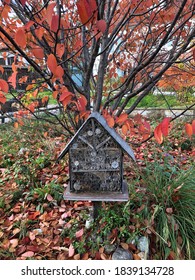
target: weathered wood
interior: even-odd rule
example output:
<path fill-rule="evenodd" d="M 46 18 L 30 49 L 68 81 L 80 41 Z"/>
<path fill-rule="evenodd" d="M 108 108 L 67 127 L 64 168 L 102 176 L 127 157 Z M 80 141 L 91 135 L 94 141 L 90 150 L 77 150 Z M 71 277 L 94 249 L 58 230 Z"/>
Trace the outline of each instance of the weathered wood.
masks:
<path fill-rule="evenodd" d="M 98 113 L 96 112 L 91 114 L 91 115 L 83 125 L 77 132 L 69 143 L 61 153 L 58 158 L 59 161 L 69 151 L 69 163 L 70 185 L 64 196 L 64 199 L 75 200 L 108 201 L 128 201 L 128 193 L 127 188 L 123 182 L 123 152 L 127 153 L 134 161 L 136 159 L 131 148 L 115 131 L 107 125 L 106 120 Z"/>
<path fill-rule="evenodd" d="M 105 201 L 109 202 L 114 201 L 119 201 L 123 202 L 128 201 L 129 197 L 128 188 L 126 182 L 123 182 L 123 192 L 89 192 L 79 193 L 75 192 L 70 192 L 70 187 L 69 185 L 64 193 L 64 200 L 83 201 Z"/>

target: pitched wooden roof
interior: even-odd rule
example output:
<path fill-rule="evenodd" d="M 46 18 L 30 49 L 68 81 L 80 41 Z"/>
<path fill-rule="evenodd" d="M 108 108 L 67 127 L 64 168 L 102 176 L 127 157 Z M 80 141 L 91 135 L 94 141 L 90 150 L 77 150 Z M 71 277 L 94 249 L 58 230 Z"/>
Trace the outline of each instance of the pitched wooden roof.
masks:
<path fill-rule="evenodd" d="M 113 128 L 109 127 L 106 121 L 103 116 L 102 116 L 97 112 L 93 112 L 83 124 L 75 134 L 68 144 L 65 147 L 60 154 L 57 159 L 57 161 L 61 160 L 66 154 L 68 151 L 70 147 L 75 141 L 77 137 L 85 126 L 89 121 L 92 118 L 98 121 L 101 125 L 110 135 L 115 142 L 120 146 L 123 151 L 135 161 L 135 158 L 134 153 L 132 149 L 127 143 L 127 142 L 122 139 L 121 137 Z"/>

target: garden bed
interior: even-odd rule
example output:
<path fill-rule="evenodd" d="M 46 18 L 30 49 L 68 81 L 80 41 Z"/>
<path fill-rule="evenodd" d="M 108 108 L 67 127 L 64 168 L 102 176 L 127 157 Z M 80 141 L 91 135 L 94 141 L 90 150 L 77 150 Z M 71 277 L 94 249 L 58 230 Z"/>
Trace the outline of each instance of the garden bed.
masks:
<path fill-rule="evenodd" d="M 16 129 L 9 125 L 1 126 L 0 147 L 1 147 L 0 160 L 0 259 L 111 259 L 113 254 L 108 249 L 110 245 L 119 246 L 132 253 L 133 259 L 141 259 L 138 240 L 141 236 L 147 237 L 150 245 L 148 259 L 191 259 L 195 257 L 193 249 L 194 237 L 195 191 L 195 166 L 194 162 L 195 150 L 193 142 L 189 145 L 188 140 L 177 127 L 178 138 L 174 130 L 169 139 L 161 146 L 152 141 L 134 147 L 137 163 L 136 167 L 131 165 L 127 157 L 125 164 L 125 177 L 129 186 L 130 200 L 126 203 L 104 203 L 98 219 L 90 227 L 86 227 L 92 207 L 91 202 L 79 201 L 72 202 L 63 200 L 63 193 L 68 183 L 68 167 L 66 159 L 59 164 L 55 162 L 57 157 L 67 141 L 64 135 L 59 133 L 49 125 L 44 125 L 35 121 L 26 123 L 23 127 Z"/>

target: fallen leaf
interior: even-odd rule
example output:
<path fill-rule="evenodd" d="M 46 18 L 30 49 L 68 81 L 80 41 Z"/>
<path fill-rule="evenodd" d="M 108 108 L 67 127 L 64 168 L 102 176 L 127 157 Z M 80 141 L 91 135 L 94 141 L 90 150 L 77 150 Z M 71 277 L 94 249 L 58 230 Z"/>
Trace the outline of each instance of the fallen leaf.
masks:
<path fill-rule="evenodd" d="M 18 246 L 18 239 L 14 238 L 16 239 L 11 239 L 10 242 L 12 248 L 14 248 Z"/>
<path fill-rule="evenodd" d="M 77 239 L 78 238 L 82 236 L 84 232 L 83 227 L 81 230 L 77 231 L 75 235 Z"/>
<path fill-rule="evenodd" d="M 134 261 L 135 260 L 141 260 L 140 256 L 137 254 L 133 254 Z"/>
<path fill-rule="evenodd" d="M 88 253 L 84 253 L 81 259 L 84 260 L 88 260 L 89 258 L 89 254 Z"/>
<path fill-rule="evenodd" d="M 69 257 L 72 257 L 74 254 L 75 250 L 72 244 L 72 242 L 69 247 Z"/>
<path fill-rule="evenodd" d="M 32 251 L 28 251 L 24 253 L 20 256 L 23 257 L 30 257 L 34 256 L 34 252 Z"/>
<path fill-rule="evenodd" d="M 50 202 L 54 200 L 54 199 L 49 193 L 47 196 L 47 200 Z"/>
<path fill-rule="evenodd" d="M 12 237 L 16 235 L 20 232 L 20 229 L 19 228 L 15 228 L 12 233 L 13 233 L 13 236 Z"/>
<path fill-rule="evenodd" d="M 172 214 L 173 213 L 173 209 L 171 208 L 166 208 L 166 212 L 169 214 Z"/>
<path fill-rule="evenodd" d="M 106 255 L 103 253 L 102 254 L 101 252 L 100 257 L 102 260 L 107 260 Z"/>
<path fill-rule="evenodd" d="M 80 254 L 76 254 L 74 257 L 74 260 L 80 260 Z"/>
<path fill-rule="evenodd" d="M 128 250 L 129 246 L 127 243 L 122 243 L 124 242 L 120 243 L 121 247 L 126 250 Z"/>

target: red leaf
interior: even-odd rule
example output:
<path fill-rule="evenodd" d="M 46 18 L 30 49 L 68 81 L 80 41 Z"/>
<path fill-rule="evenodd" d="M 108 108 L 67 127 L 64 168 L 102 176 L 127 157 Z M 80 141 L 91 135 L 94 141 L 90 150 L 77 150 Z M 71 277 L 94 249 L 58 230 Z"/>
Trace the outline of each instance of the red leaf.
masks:
<path fill-rule="evenodd" d="M 52 54 L 51 53 L 48 57 L 47 62 L 48 67 L 50 71 L 51 71 L 54 75 L 57 67 L 57 62 L 56 57 Z"/>
<path fill-rule="evenodd" d="M 99 31 L 102 31 L 100 32 L 104 33 L 107 27 L 106 21 L 102 19 L 102 20 L 97 21 L 97 24 L 96 25 Z"/>
<path fill-rule="evenodd" d="M 55 77 L 62 78 L 64 74 L 64 70 L 63 69 L 59 64 L 56 68 L 55 73 Z"/>
<path fill-rule="evenodd" d="M 54 8 L 56 5 L 56 3 L 54 2 L 52 2 L 48 5 L 46 13 L 46 18 L 49 25 L 51 28 L 52 17 L 54 9 Z"/>
<path fill-rule="evenodd" d="M 14 89 L 16 88 L 16 80 L 17 72 L 13 72 L 12 74 L 8 79 L 9 83 L 10 82 Z"/>
<path fill-rule="evenodd" d="M 195 120 L 192 121 L 192 126 L 193 134 L 195 134 Z"/>
<path fill-rule="evenodd" d="M 188 123 L 185 124 L 185 128 L 186 134 L 190 137 L 191 137 L 193 133 L 192 125 Z"/>
<path fill-rule="evenodd" d="M 20 2 L 22 5 L 23 6 L 24 6 L 27 0 L 20 0 Z"/>
<path fill-rule="evenodd" d="M 26 38 L 25 32 L 23 28 L 20 28 L 16 31 L 15 36 L 15 40 L 19 47 L 24 48 L 25 48 L 27 43 Z"/>
<path fill-rule="evenodd" d="M 64 53 L 65 49 L 65 45 L 63 44 L 57 44 L 56 51 L 57 56 L 61 58 Z"/>
<path fill-rule="evenodd" d="M 81 230 L 77 231 L 75 235 L 77 239 L 78 238 L 82 236 L 84 232 L 83 227 Z"/>
<path fill-rule="evenodd" d="M 86 0 L 79 0 L 76 5 L 77 5 L 78 13 L 80 17 L 82 24 L 84 24 L 89 20 L 92 15 L 92 10 L 88 1 Z"/>
<path fill-rule="evenodd" d="M 154 136 L 157 142 L 160 144 L 163 142 L 163 136 L 161 128 L 161 123 L 155 128 L 154 132 Z"/>
<path fill-rule="evenodd" d="M 72 93 L 68 91 L 63 91 L 63 92 L 60 96 L 59 101 L 61 102 L 65 99 L 70 96 L 72 96 Z"/>
<path fill-rule="evenodd" d="M 32 48 L 32 52 L 35 57 L 39 59 L 43 59 L 44 55 L 44 52 L 42 48 L 38 47 L 37 47 L 33 49 Z"/>
<path fill-rule="evenodd" d="M 195 62 L 195 47 L 193 51 L 193 57 Z"/>
<path fill-rule="evenodd" d="M 62 104 L 65 109 L 66 107 L 70 102 L 72 99 L 72 95 L 67 96 L 64 100 L 63 98 Z"/>
<path fill-rule="evenodd" d="M 57 31 L 59 27 L 59 16 L 57 15 L 53 15 L 52 17 L 50 29 L 52 30 L 50 31 L 56 32 L 57 32 Z"/>
<path fill-rule="evenodd" d="M 0 90 L 4 92 L 8 93 L 9 89 L 8 83 L 6 81 L 2 79 L 0 79 Z"/>
<path fill-rule="evenodd" d="M 28 219 L 31 220 L 35 220 L 38 215 L 39 217 L 40 213 L 39 211 L 34 211 L 36 212 L 30 212 L 28 216 Z"/>
<path fill-rule="evenodd" d="M 146 121 L 143 121 L 143 125 L 144 125 L 148 133 L 149 132 L 150 134 L 150 128 L 151 130 L 150 125 L 150 123 Z"/>
<path fill-rule="evenodd" d="M 74 245 L 70 244 L 69 249 L 69 257 L 72 257 L 73 256 L 75 251 L 73 246 Z"/>
<path fill-rule="evenodd" d="M 35 25 L 34 24 L 34 21 L 31 21 L 30 19 L 30 21 L 26 23 L 24 27 L 25 27 L 25 30 L 29 31 L 31 26 Z"/>
<path fill-rule="evenodd" d="M 170 119 L 171 118 L 167 117 L 166 118 L 165 117 L 161 123 L 161 129 L 162 133 L 165 137 L 168 136 L 169 130 Z"/>

